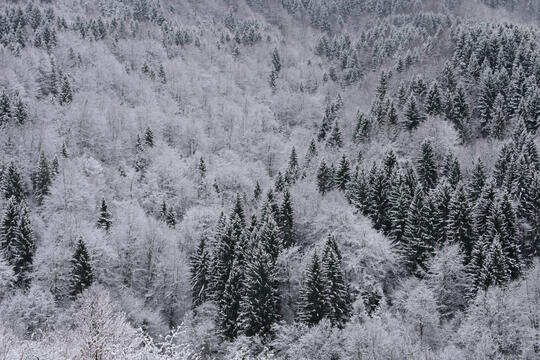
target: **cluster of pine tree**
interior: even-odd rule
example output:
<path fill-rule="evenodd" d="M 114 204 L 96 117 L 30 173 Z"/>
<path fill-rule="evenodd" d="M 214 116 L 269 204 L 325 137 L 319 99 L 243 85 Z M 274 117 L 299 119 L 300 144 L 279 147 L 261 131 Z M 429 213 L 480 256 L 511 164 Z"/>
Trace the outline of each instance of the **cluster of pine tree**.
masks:
<path fill-rule="evenodd" d="M 18 170 L 14 163 L 10 163 L 6 168 L 2 167 L 0 173 L 0 180 L 2 196 L 6 202 L 6 207 L 0 225 L 0 258 L 12 268 L 14 276 L 13 285 L 26 290 L 30 285 L 32 278 L 32 267 L 35 251 L 35 239 L 32 232 L 27 203 L 27 198 L 24 183 Z M 72 296 L 76 296 L 93 283 L 94 277 L 89 254 L 84 241 L 81 237 L 76 245 L 72 262 L 72 270 L 70 282 Z M 32 175 L 33 193 L 38 204 L 42 204 L 49 193 L 51 184 L 58 172 L 59 163 L 56 157 L 50 165 L 44 153 L 42 151 L 37 168 Z M 108 231 L 112 223 L 106 202 L 102 200 L 97 226 Z M 63 153 L 67 158 L 67 153 L 64 146 Z"/>
<path fill-rule="evenodd" d="M 435 250 L 445 244 L 454 243 L 460 246 L 471 277 L 471 293 L 492 285 L 499 285 L 520 275 L 522 266 L 530 261 L 538 252 L 538 181 L 540 164 L 536 147 L 532 136 L 521 121 L 514 133 L 512 141 L 503 148 L 491 178 L 481 162 L 477 162 L 469 179 L 463 178 L 460 165 L 454 155 L 449 154 L 439 163 L 430 139 L 422 143 L 421 153 L 415 167 L 407 163 L 400 165 L 395 153 L 391 151 L 386 154 L 381 167 L 374 164 L 367 173 L 359 167 L 340 190 L 344 190 L 350 202 L 362 213 L 371 219 L 374 227 L 392 238 L 400 250 L 409 273 L 422 277 L 427 273 L 429 260 Z M 335 183 L 336 175 L 323 175 L 320 168 L 318 181 L 321 194 L 331 189 L 320 184 Z M 344 157 L 337 173 L 348 173 L 349 165 Z"/>
<path fill-rule="evenodd" d="M 21 177 L 15 165 L 11 162 L 8 167 L 2 173 L 0 178 L 2 187 L 1 188 L 2 194 L 7 203 L 0 226 L 0 255 L 12 268 L 15 275 L 14 284 L 25 289 L 29 286 L 30 276 L 35 248 L 25 195 L 23 184 Z"/>
<path fill-rule="evenodd" d="M 7 92 L 3 90 L 0 96 L 0 126 L 11 123 L 13 121 L 20 125 L 24 124 L 28 118 L 27 107 L 22 100 L 18 92 L 15 92 L 14 96 L 10 97 Z"/>
<path fill-rule="evenodd" d="M 191 271 L 192 301 L 194 308 L 207 301 L 213 301 L 218 308 L 216 321 L 224 337 L 233 338 L 240 334 L 250 335 L 269 335 L 272 325 L 280 319 L 280 284 L 277 275 L 278 268 L 276 262 L 281 251 L 295 245 L 294 218 L 292 202 L 287 185 L 297 178 L 297 161 L 294 150 L 286 176 L 287 181 L 282 189 L 276 193 L 283 199 L 279 205 L 274 190 L 270 190 L 267 194 L 258 216 L 253 215 L 248 223 L 242 199 L 238 194 L 232 213 L 227 217 L 221 214 L 213 239 L 202 238 L 200 243 L 191 260 Z M 329 238 L 322 262 L 322 273 L 312 280 L 322 282 L 314 285 L 307 280 L 303 291 L 307 293 L 310 286 L 322 286 L 325 292 L 304 296 L 298 306 L 299 321 L 314 325 L 318 320 L 308 318 L 309 308 L 317 305 L 313 302 L 325 301 L 325 307 L 319 318 L 328 317 L 337 324 L 343 324 L 349 313 L 349 294 L 341 266 L 341 256 L 334 239 Z M 256 186 L 254 199 L 260 198 L 260 186 Z M 337 301 L 328 301 L 328 296 Z"/>
<path fill-rule="evenodd" d="M 61 30 L 67 27 L 65 19 L 56 16 L 53 9 L 49 7 L 43 14 L 39 7 L 35 6 L 30 2 L 25 8 L 16 7 L 6 8 L 4 15 L 0 14 L 0 42 L 6 47 L 10 49 L 16 54 L 30 43 L 37 47 L 43 47 L 49 50 L 56 45 L 56 29 Z"/>
<path fill-rule="evenodd" d="M 414 49 L 415 44 L 429 44 L 432 38 L 438 35 L 438 33 L 450 25 L 446 17 L 430 13 L 420 13 L 413 15 L 399 15 L 386 19 L 378 19 L 372 26 L 358 34 L 355 39 L 351 39 L 351 34 L 329 36 L 325 34 L 319 40 L 315 48 L 315 53 L 328 59 L 331 63 L 328 73 L 330 79 L 344 85 L 350 85 L 361 79 L 363 73 L 376 69 L 388 59 L 398 56 L 397 72 L 401 72 L 411 66 L 419 56 Z M 405 47 L 409 49 L 404 56 L 397 55 Z"/>

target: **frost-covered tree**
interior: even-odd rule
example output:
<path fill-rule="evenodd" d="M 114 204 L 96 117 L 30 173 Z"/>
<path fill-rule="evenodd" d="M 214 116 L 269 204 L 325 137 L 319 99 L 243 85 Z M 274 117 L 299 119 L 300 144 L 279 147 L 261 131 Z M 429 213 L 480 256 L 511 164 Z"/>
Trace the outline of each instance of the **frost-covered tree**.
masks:
<path fill-rule="evenodd" d="M 325 282 L 322 268 L 318 254 L 315 252 L 311 260 L 310 264 L 305 273 L 299 297 L 299 302 L 297 308 L 297 320 L 311 326 L 320 322 L 326 314 L 326 307 L 327 301 L 325 297 Z"/>
<path fill-rule="evenodd" d="M 199 245 L 194 253 L 191 257 L 191 274 L 190 281 L 192 297 L 192 304 L 193 308 L 197 307 L 209 299 L 210 283 L 211 278 L 210 257 L 207 247 L 206 239 L 203 236 L 200 241 Z"/>
<path fill-rule="evenodd" d="M 108 205 L 104 198 L 102 198 L 101 204 L 100 206 L 98 219 L 96 224 L 100 228 L 108 232 L 112 224 L 112 215 L 108 209 Z"/>
<path fill-rule="evenodd" d="M 72 296 L 76 296 L 82 293 L 86 289 L 91 286 L 94 281 L 94 274 L 89 253 L 85 243 L 82 238 L 79 237 L 71 263 L 72 268 L 70 282 Z"/>

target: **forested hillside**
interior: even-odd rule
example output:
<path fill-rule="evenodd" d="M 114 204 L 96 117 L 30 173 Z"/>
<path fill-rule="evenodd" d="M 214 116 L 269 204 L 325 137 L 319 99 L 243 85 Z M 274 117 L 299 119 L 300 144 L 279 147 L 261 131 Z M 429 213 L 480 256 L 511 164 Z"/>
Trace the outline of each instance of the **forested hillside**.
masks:
<path fill-rule="evenodd" d="M 540 359 L 540 129 L 540 0 L 0 0 L 0 359 L 258 359 L 325 360 L 396 359 Z"/>

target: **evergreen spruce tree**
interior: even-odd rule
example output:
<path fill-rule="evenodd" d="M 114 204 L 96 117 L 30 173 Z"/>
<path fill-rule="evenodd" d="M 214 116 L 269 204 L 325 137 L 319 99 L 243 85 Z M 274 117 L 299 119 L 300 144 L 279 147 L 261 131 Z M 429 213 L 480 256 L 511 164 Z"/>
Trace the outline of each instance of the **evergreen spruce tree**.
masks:
<path fill-rule="evenodd" d="M 427 114 L 432 115 L 440 115 L 442 112 L 442 103 L 441 96 L 438 84 L 435 82 L 433 82 L 430 87 L 427 94 L 426 103 L 426 110 Z"/>
<path fill-rule="evenodd" d="M 238 216 L 239 223 L 239 226 L 243 228 L 246 226 L 246 218 L 244 208 L 242 201 L 242 199 L 239 193 L 237 193 L 234 205 L 232 210 L 231 217 L 232 219 L 235 215 Z"/>
<path fill-rule="evenodd" d="M 390 109 L 388 113 L 388 122 L 391 126 L 395 126 L 398 124 L 399 120 L 399 119 L 396 107 L 395 108 L 394 102 L 391 102 L 390 105 Z"/>
<path fill-rule="evenodd" d="M 299 174 L 299 169 L 297 153 L 296 152 L 295 147 L 293 147 L 290 154 L 286 174 L 286 179 L 288 183 L 293 184 L 298 180 Z"/>
<path fill-rule="evenodd" d="M 283 245 L 283 241 L 281 237 L 280 230 L 276 221 L 276 216 L 279 221 L 279 208 L 278 210 L 277 216 L 268 210 L 263 211 L 259 225 L 259 227 L 255 235 L 256 242 L 262 246 L 266 253 L 270 256 L 273 261 L 276 261 L 278 257 Z"/>
<path fill-rule="evenodd" d="M 482 191 L 481 195 L 475 206 L 473 210 L 474 226 L 477 234 L 484 235 L 488 233 L 489 229 L 489 217 L 493 210 L 496 205 L 495 202 L 495 190 L 492 183 L 488 182 L 484 187 Z"/>
<path fill-rule="evenodd" d="M 278 75 L 281 70 L 281 62 L 279 53 L 276 47 L 273 51 L 272 54 L 272 65 L 273 69 Z"/>
<path fill-rule="evenodd" d="M 333 182 L 334 175 L 331 169 L 327 165 L 325 161 L 322 161 L 318 170 L 317 177 L 317 184 L 319 192 L 323 195 L 330 191 L 334 188 L 334 180 Z"/>
<path fill-rule="evenodd" d="M 417 169 L 418 176 L 420 181 L 424 187 L 428 190 L 434 188 L 437 182 L 437 168 L 434 151 L 430 140 L 427 139 L 422 142 L 421 156 L 418 160 Z"/>
<path fill-rule="evenodd" d="M 422 122 L 424 118 L 421 112 L 416 99 L 412 94 L 405 105 L 404 122 L 405 128 L 410 131 L 416 129 L 421 122 Z"/>
<path fill-rule="evenodd" d="M 197 168 L 198 168 L 199 173 L 199 177 L 202 179 L 206 178 L 206 174 L 207 170 L 206 164 L 203 158 L 204 157 L 200 157 L 199 163 Z"/>
<path fill-rule="evenodd" d="M 66 159 L 69 158 L 69 155 L 67 150 L 67 146 L 65 142 L 63 142 L 62 145 L 61 152 L 62 156 Z"/>
<path fill-rule="evenodd" d="M 434 213 L 432 214 L 435 239 L 439 245 L 445 245 L 448 240 L 448 236 L 447 232 L 448 228 L 448 223 L 450 216 L 450 208 L 453 192 L 452 185 L 447 181 L 443 179 L 437 186 L 430 195 L 432 199 L 432 203 L 434 208 Z"/>
<path fill-rule="evenodd" d="M 59 95 L 59 104 L 62 105 L 71 103 L 73 99 L 73 95 L 72 91 L 71 86 L 67 77 L 68 76 L 64 76 L 63 78 L 61 87 Z"/>
<path fill-rule="evenodd" d="M 210 256 L 207 247 L 206 239 L 202 237 L 198 247 L 194 254 L 191 257 L 191 272 L 190 281 L 192 297 L 192 307 L 195 308 L 210 299 L 210 286 L 209 282 L 211 281 Z"/>
<path fill-rule="evenodd" d="M 390 203 L 389 198 L 390 188 L 390 184 L 383 169 L 378 169 L 374 164 L 370 172 L 368 180 L 368 188 L 367 211 L 373 223 L 373 227 L 377 230 L 381 230 L 387 234 L 390 229 L 391 224 L 390 215 Z"/>
<path fill-rule="evenodd" d="M 158 75 L 159 78 L 161 83 L 164 84 L 168 83 L 167 82 L 167 79 L 166 74 L 164 70 L 164 68 L 162 64 L 160 64 Z"/>
<path fill-rule="evenodd" d="M 218 312 L 216 321 L 222 335 L 229 339 L 233 339 L 238 335 L 239 327 L 239 319 L 241 308 L 241 303 L 243 295 L 244 275 L 244 263 L 235 258 L 232 263 L 231 270 L 218 304 Z"/>
<path fill-rule="evenodd" d="M 318 155 L 318 153 L 315 141 L 316 140 L 312 139 L 308 147 L 308 149 L 305 156 L 304 167 L 307 168 L 311 165 L 311 161 Z"/>
<path fill-rule="evenodd" d="M 17 277 L 16 284 L 22 288 L 28 288 L 30 282 L 30 278 L 29 276 L 32 270 L 32 266 L 35 249 L 34 239 L 33 237 L 26 204 L 23 200 L 19 205 L 16 236 L 13 248 L 14 261 L 13 262 L 14 271 Z"/>
<path fill-rule="evenodd" d="M 502 217 L 501 242 L 507 261 L 508 268 L 512 279 L 516 279 L 521 272 L 522 263 L 521 258 L 521 252 L 517 229 L 517 221 L 515 211 L 506 193 L 500 203 L 500 208 Z"/>
<path fill-rule="evenodd" d="M 485 290 L 487 281 L 486 266 L 486 259 L 487 255 L 490 250 L 490 244 L 482 236 L 477 239 L 471 252 L 470 261 L 467 266 L 467 271 L 470 279 L 469 292 L 471 297 L 474 297 L 479 290 Z"/>
<path fill-rule="evenodd" d="M 273 93 L 276 91 L 278 74 L 277 73 L 275 70 L 272 70 L 268 78 L 268 82 L 271 88 Z"/>
<path fill-rule="evenodd" d="M 480 129 L 481 133 L 485 136 L 489 134 L 491 125 L 493 106 L 497 94 L 496 90 L 496 86 L 492 70 L 487 66 L 482 73 L 480 77 L 479 92 L 479 96 L 477 101 L 477 105 L 480 116 Z"/>
<path fill-rule="evenodd" d="M 149 147 L 153 147 L 154 145 L 154 138 L 153 133 L 150 127 L 145 128 L 144 139 L 145 144 Z"/>
<path fill-rule="evenodd" d="M 171 207 L 169 207 L 166 214 L 165 219 L 166 224 L 171 228 L 175 228 L 177 220 L 176 217 L 177 215 L 175 210 Z"/>
<path fill-rule="evenodd" d="M 310 326 L 315 325 L 321 321 L 327 312 L 327 299 L 325 299 L 326 293 L 326 286 L 320 261 L 316 251 L 313 256 L 310 264 L 304 275 L 304 278 L 300 292 L 297 313 L 298 321 Z"/>
<path fill-rule="evenodd" d="M 492 120 L 490 132 L 491 136 L 498 139 L 502 139 L 505 134 L 507 120 L 505 106 L 505 100 L 503 95 L 500 92 L 495 99 L 493 109 Z"/>
<path fill-rule="evenodd" d="M 288 248 L 295 245 L 294 222 L 294 214 L 292 204 L 291 196 L 289 190 L 286 190 L 283 199 L 280 210 L 280 222 L 279 226 L 281 234 L 283 248 Z"/>
<path fill-rule="evenodd" d="M 337 122 L 338 121 L 336 121 L 333 128 L 327 143 L 327 147 L 328 146 L 332 148 L 341 148 L 343 145 L 341 131 Z"/>
<path fill-rule="evenodd" d="M 10 266 L 14 265 L 16 258 L 16 244 L 18 235 L 19 205 L 15 197 L 11 197 L 8 201 L 2 218 L 2 222 L 0 228 L 0 256 L 3 256 Z"/>
<path fill-rule="evenodd" d="M 8 200 L 12 197 L 14 197 L 16 202 L 19 203 L 24 199 L 24 194 L 23 185 L 18 171 L 14 163 L 12 161 L 3 176 L 3 180 L 2 189 L 5 199 Z"/>
<path fill-rule="evenodd" d="M 499 235 L 497 235 L 492 241 L 487 251 L 483 269 L 483 273 L 481 277 L 484 281 L 483 288 L 486 289 L 490 286 L 500 286 L 505 284 L 510 278 L 510 271 L 507 266 L 508 261 L 502 247 Z"/>
<path fill-rule="evenodd" d="M 94 282 L 94 277 L 89 254 L 85 243 L 81 237 L 77 244 L 75 252 L 73 257 L 71 261 L 72 266 L 71 287 L 71 295 L 74 297 L 80 294 Z"/>
<path fill-rule="evenodd" d="M 363 113 L 358 112 L 356 118 L 356 123 L 354 132 L 353 137 L 353 142 L 358 143 L 368 139 L 370 134 L 371 126 L 371 121 L 370 117 Z"/>
<path fill-rule="evenodd" d="M 394 151 L 390 150 L 385 153 L 383 160 L 383 166 L 384 172 L 387 178 L 388 179 L 389 179 L 393 176 L 394 172 L 397 167 L 398 163 L 397 162 L 397 157 Z"/>
<path fill-rule="evenodd" d="M 443 164 L 441 172 L 441 176 L 447 179 L 451 185 L 456 186 L 461 180 L 461 171 L 459 162 L 457 158 L 450 152 L 445 158 Z"/>
<path fill-rule="evenodd" d="M 430 216 L 425 194 L 420 186 L 416 191 L 408 210 L 402 242 L 402 252 L 404 256 L 406 267 L 409 273 L 421 277 L 427 272 L 428 260 L 431 254 L 433 247 L 428 229 L 428 225 L 430 221 Z"/>
<path fill-rule="evenodd" d="M 449 205 L 449 216 L 447 226 L 447 235 L 448 241 L 458 244 L 461 248 L 466 262 L 469 262 L 473 250 L 474 236 L 474 231 L 472 213 L 470 205 L 463 186 L 459 184 L 453 195 Z"/>
<path fill-rule="evenodd" d="M 348 160 L 345 155 L 343 155 L 336 173 L 335 176 L 335 184 L 338 189 L 342 191 L 345 191 L 350 180 L 350 164 Z"/>
<path fill-rule="evenodd" d="M 240 314 L 239 318 L 241 331 L 247 336 L 259 335 L 263 336 L 269 334 L 272 326 L 280 318 L 279 307 L 279 290 L 275 265 L 271 255 L 266 252 L 262 244 L 258 244 L 254 249 L 246 263 L 245 277 L 243 286 L 244 290 L 240 306 Z"/>
<path fill-rule="evenodd" d="M 485 168 L 480 158 L 475 164 L 473 168 L 471 177 L 469 181 L 467 191 L 468 189 L 468 196 L 471 202 L 476 202 L 480 196 L 484 187 L 486 183 L 486 179 Z"/>
<path fill-rule="evenodd" d="M 324 296 L 326 303 L 326 309 L 325 314 L 334 326 L 342 326 L 349 319 L 351 310 L 351 300 L 348 286 L 342 268 L 341 257 L 334 238 L 329 236 L 325 247 L 321 265 L 324 282 Z"/>
<path fill-rule="evenodd" d="M 108 232 L 112 224 L 112 216 L 108 209 L 108 205 L 103 197 L 100 206 L 99 217 L 97 221 L 97 225 L 98 227 L 103 229 Z"/>
<path fill-rule="evenodd" d="M 51 174 L 49 164 L 46 157 L 42 151 L 40 158 L 38 168 L 33 178 L 34 193 L 39 203 L 42 204 L 44 197 L 49 194 L 49 188 L 51 184 Z"/>
<path fill-rule="evenodd" d="M 256 181 L 255 187 L 254 190 L 254 199 L 257 201 L 260 197 L 262 193 L 262 190 L 259 181 Z"/>
<path fill-rule="evenodd" d="M 26 107 L 21 98 L 19 94 L 17 92 L 16 96 L 14 108 L 14 117 L 17 122 L 19 125 L 23 125 L 26 121 L 28 117 Z M 0 119 L 0 123 L 1 125 L 1 121 Z"/>
<path fill-rule="evenodd" d="M 53 180 L 59 173 L 59 161 L 57 156 L 55 154 L 55 156 L 51 164 L 51 170 L 50 172 L 51 176 L 51 180 Z"/>
<path fill-rule="evenodd" d="M 212 299 L 219 303 L 227 281 L 228 280 L 235 252 L 236 240 L 234 236 L 232 227 L 226 216 L 222 213 L 219 218 L 215 229 L 214 240 L 212 263 L 211 291 Z"/>
<path fill-rule="evenodd" d="M 357 166 L 353 175 L 351 181 L 349 181 L 346 193 L 347 198 L 352 205 L 359 210 L 362 214 L 366 213 L 367 206 L 368 192 L 368 186 L 365 174 L 363 170 L 359 170 L 358 166 Z"/>
<path fill-rule="evenodd" d="M 402 240 L 405 229 L 408 210 L 412 199 L 405 183 L 402 180 L 400 183 L 394 186 L 390 195 L 391 203 L 390 213 L 391 225 L 391 229 L 390 236 L 395 244 L 400 244 Z"/>
<path fill-rule="evenodd" d="M 4 124 L 6 124 L 10 122 L 12 117 L 12 112 L 10 103 L 10 99 L 5 91 L 2 91 L 2 93 L 0 96 L 0 126 Z"/>

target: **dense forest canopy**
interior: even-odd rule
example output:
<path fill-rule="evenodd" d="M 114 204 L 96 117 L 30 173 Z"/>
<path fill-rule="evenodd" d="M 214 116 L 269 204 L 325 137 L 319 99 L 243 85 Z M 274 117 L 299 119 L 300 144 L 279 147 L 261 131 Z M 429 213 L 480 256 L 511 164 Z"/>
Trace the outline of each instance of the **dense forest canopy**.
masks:
<path fill-rule="evenodd" d="M 5 0 L 0 5 L 0 359 L 446 359 L 540 359 L 540 129 L 540 0 Z"/>

